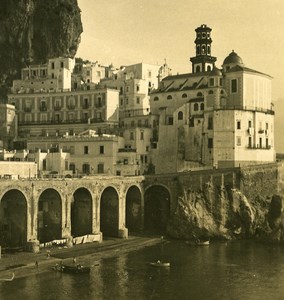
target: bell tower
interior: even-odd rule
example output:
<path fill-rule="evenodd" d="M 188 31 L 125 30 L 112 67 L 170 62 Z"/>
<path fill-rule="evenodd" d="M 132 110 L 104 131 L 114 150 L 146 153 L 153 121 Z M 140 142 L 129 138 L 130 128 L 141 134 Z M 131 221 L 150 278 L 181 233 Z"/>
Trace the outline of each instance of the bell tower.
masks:
<path fill-rule="evenodd" d="M 191 57 L 190 60 L 192 64 L 192 73 L 196 73 L 205 72 L 213 70 L 214 64 L 215 66 L 216 57 L 211 56 L 211 43 L 212 45 L 211 33 L 212 29 L 208 27 L 204 24 L 201 25 L 201 26 L 195 29 L 196 35 L 195 43 L 196 45 L 196 55 L 195 57 Z"/>

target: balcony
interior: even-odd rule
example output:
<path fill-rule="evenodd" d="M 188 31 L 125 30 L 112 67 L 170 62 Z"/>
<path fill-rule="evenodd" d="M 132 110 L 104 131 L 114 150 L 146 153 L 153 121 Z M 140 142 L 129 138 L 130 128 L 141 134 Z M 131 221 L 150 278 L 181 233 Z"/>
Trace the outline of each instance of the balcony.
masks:
<path fill-rule="evenodd" d="M 41 111 L 47 111 L 47 107 L 46 106 L 42 106 L 38 109 Z"/>
<path fill-rule="evenodd" d="M 270 150 L 272 148 L 271 145 L 268 145 L 260 147 L 257 145 L 249 145 L 248 144 L 247 149 L 263 150 Z"/>
<path fill-rule="evenodd" d="M 56 105 L 55 107 L 54 105 L 54 110 L 57 111 L 61 110 L 62 106 Z"/>

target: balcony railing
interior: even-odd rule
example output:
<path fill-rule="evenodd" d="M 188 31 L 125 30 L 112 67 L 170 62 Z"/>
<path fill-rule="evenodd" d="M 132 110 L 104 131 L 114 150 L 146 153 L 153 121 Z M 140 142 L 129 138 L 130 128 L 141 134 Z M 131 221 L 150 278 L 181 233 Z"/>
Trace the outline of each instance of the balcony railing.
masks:
<path fill-rule="evenodd" d="M 270 150 L 271 149 L 271 145 L 264 146 L 260 147 L 257 145 L 248 145 L 247 147 L 248 149 L 263 150 Z"/>
<path fill-rule="evenodd" d="M 47 107 L 43 106 L 42 106 L 38 109 L 41 111 L 47 111 Z"/>
<path fill-rule="evenodd" d="M 55 107 L 54 105 L 54 110 L 57 111 L 61 110 L 62 106 L 56 105 Z"/>

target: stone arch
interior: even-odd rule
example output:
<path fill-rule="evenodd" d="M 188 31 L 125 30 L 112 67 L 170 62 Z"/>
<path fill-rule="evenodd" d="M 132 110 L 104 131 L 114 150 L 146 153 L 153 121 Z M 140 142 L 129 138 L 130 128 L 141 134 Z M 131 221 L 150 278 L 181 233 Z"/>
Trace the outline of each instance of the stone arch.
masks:
<path fill-rule="evenodd" d="M 48 188 L 43 191 L 40 195 L 38 202 L 38 240 L 42 243 L 51 241 L 56 239 L 60 239 L 62 236 L 62 200 L 61 196 L 58 191 L 52 188 Z"/>
<path fill-rule="evenodd" d="M 89 190 L 83 187 L 76 189 L 73 195 L 71 202 L 71 235 L 75 237 L 86 235 L 92 233 L 92 217 L 93 213 L 92 196 Z"/>
<path fill-rule="evenodd" d="M 169 190 L 165 186 L 161 185 L 153 185 L 149 187 L 145 190 L 144 203 L 144 227 L 146 231 L 150 231 L 154 233 L 160 234 L 165 233 L 170 214 L 170 208 L 171 198 Z"/>
<path fill-rule="evenodd" d="M 136 232 L 140 231 L 142 227 L 141 221 L 141 206 L 142 198 L 140 189 L 136 186 L 135 185 L 129 187 L 126 193 L 126 212 L 125 216 L 126 220 L 126 229 L 127 227 L 129 232 Z"/>
<path fill-rule="evenodd" d="M 16 189 L 11 189 L 13 190 L 6 191 L 0 200 L 1 200 L 0 207 L 0 245 L 4 248 L 25 248 L 27 241 L 27 201 L 25 195 L 20 191 Z"/>
<path fill-rule="evenodd" d="M 103 236 L 113 236 L 117 237 L 118 235 L 119 212 L 119 196 L 117 191 L 114 187 L 110 186 L 107 186 L 103 191 L 101 195 L 100 202 L 100 229 L 103 234 Z"/>

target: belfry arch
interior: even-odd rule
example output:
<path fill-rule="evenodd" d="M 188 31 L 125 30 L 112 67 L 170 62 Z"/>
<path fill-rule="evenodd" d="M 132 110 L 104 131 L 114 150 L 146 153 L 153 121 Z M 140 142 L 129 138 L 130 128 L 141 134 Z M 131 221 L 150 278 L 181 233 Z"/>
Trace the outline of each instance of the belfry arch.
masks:
<path fill-rule="evenodd" d="M 38 240 L 42 243 L 51 241 L 56 239 L 60 239 L 62 236 L 62 202 L 60 194 L 54 189 L 48 188 L 42 192 L 39 198 L 38 207 Z"/>
<path fill-rule="evenodd" d="M 0 202 L 0 245 L 4 248 L 25 248 L 27 241 L 27 202 L 25 196 L 18 190 L 14 189 L 5 193 Z"/>
<path fill-rule="evenodd" d="M 119 199 L 117 191 L 112 187 L 107 187 L 103 192 L 101 196 L 100 203 L 100 231 L 102 232 L 103 236 L 108 236 L 117 237 L 118 235 L 119 210 Z"/>
<path fill-rule="evenodd" d="M 126 228 L 128 228 L 128 232 L 136 232 L 140 231 L 142 227 L 141 212 L 141 193 L 138 187 L 136 186 L 131 186 L 128 190 L 126 194 Z"/>
<path fill-rule="evenodd" d="M 160 234 L 165 233 L 170 214 L 170 194 L 168 190 L 164 187 L 160 185 L 155 185 L 150 187 L 145 191 L 144 202 L 144 226 L 145 230 L 156 234 Z"/>
<path fill-rule="evenodd" d="M 91 194 L 87 189 L 83 188 L 79 188 L 74 192 L 73 197 L 71 203 L 71 236 L 76 237 L 86 235 L 92 233 L 92 198 Z"/>

